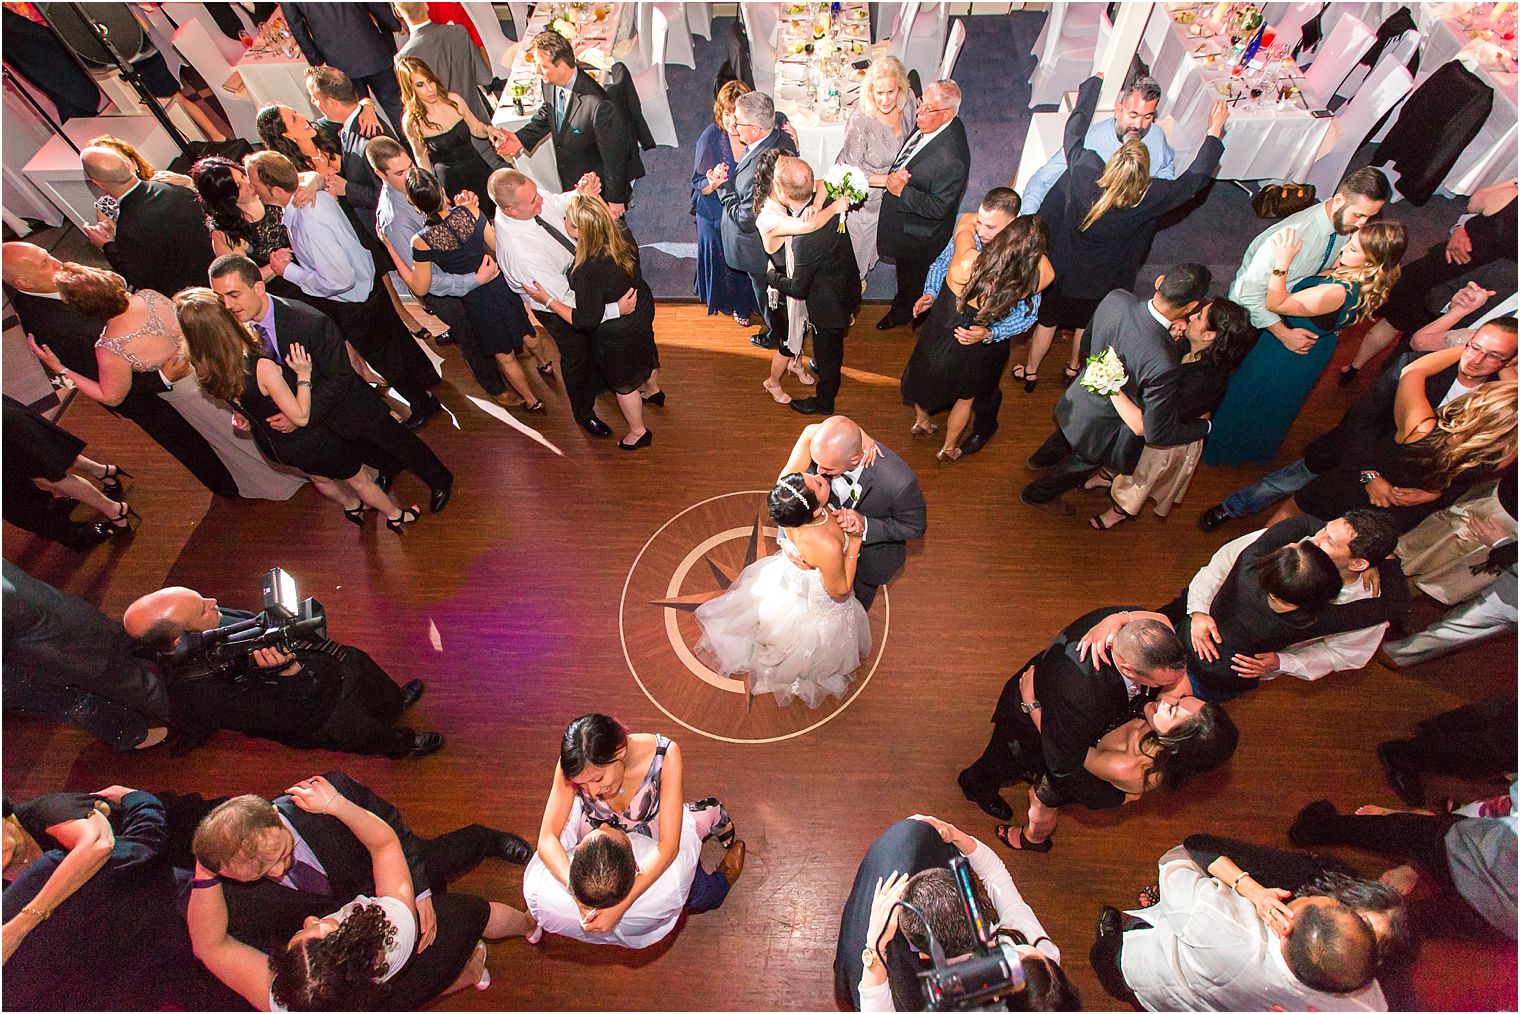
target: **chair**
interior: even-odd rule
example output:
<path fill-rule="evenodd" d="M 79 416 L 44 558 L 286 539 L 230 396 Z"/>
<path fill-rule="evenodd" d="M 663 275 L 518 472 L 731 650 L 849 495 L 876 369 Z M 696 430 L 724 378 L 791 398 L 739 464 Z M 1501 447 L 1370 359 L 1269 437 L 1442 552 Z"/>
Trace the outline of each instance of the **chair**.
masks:
<path fill-rule="evenodd" d="M 1102 19 L 1102 4 L 1056 2 L 1052 4 L 1033 51 L 1038 64 L 1031 78 L 1031 107 L 1059 104 L 1062 95 L 1077 88 L 1091 73 L 1096 54 Z"/>
<path fill-rule="evenodd" d="M 689 23 L 686 4 L 679 2 L 662 2 L 654 4 L 665 16 L 670 29 L 667 35 L 667 49 L 661 54 L 665 63 L 679 65 L 695 69 L 695 59 L 691 28 Z"/>
<path fill-rule="evenodd" d="M 243 137 L 258 137 L 256 121 L 259 105 L 245 89 L 241 95 L 228 89 L 227 82 L 237 69 L 226 57 L 202 21 L 192 18 L 185 21 L 173 32 L 172 41 L 175 50 L 205 80 L 217 99 L 235 135 Z"/>
<path fill-rule="evenodd" d="M 653 58 L 641 71 L 629 68 L 651 136 L 657 145 L 674 147 L 679 144 L 671 109 L 665 74 L 665 64 L 662 57 Z M 656 54 L 663 54 L 671 27 L 663 12 L 652 4 L 641 4 L 641 11 L 648 9 L 648 50 Z"/>
<path fill-rule="evenodd" d="M 1336 116 L 1321 152 L 1309 173 L 1308 182 L 1314 185 L 1318 193 L 1326 195 L 1332 193 L 1344 175 L 1352 157 L 1380 120 L 1406 97 L 1413 87 L 1413 77 L 1401 64 L 1385 57 L 1378 66 Z"/>
<path fill-rule="evenodd" d="M 1316 53 L 1314 62 L 1304 75 L 1310 94 L 1321 107 L 1325 107 L 1340 85 L 1349 75 L 1361 57 L 1375 42 L 1375 33 L 1361 20 L 1351 15 L 1343 15 Z"/>
<path fill-rule="evenodd" d="M 779 17 L 779 5 L 772 3 L 748 3 L 740 2 L 739 8 L 750 47 L 751 68 L 754 78 L 755 90 L 769 94 L 774 94 L 776 56 L 775 38 Z"/>
<path fill-rule="evenodd" d="M 893 37 L 893 51 L 909 70 L 917 70 L 926 85 L 936 72 L 945 49 L 948 31 L 948 15 L 949 5 L 947 1 L 932 4 L 909 2 L 904 4 L 898 28 Z"/>
<path fill-rule="evenodd" d="M 664 60 L 663 45 L 655 47 L 653 24 L 656 5 L 648 0 L 641 0 L 634 4 L 633 28 L 629 37 L 615 48 L 612 56 L 627 67 L 630 73 L 636 76 L 645 73 L 655 62 Z"/>
<path fill-rule="evenodd" d="M 507 3 L 514 26 L 514 30 L 519 37 L 519 41 L 526 41 L 522 38 L 527 32 L 533 4 L 528 2 Z M 494 6 L 492 3 L 484 6 Z"/>
<path fill-rule="evenodd" d="M 965 19 L 960 19 L 952 22 L 948 38 L 938 70 L 937 78 L 942 80 L 952 78 L 954 70 L 965 41 L 966 36 Z"/>
<path fill-rule="evenodd" d="M 507 65 L 501 62 L 513 44 L 505 35 L 496 16 L 493 4 L 486 2 L 465 2 L 461 4 L 480 37 L 487 56 L 487 61 L 492 76 L 505 76 L 504 69 Z M 517 22 L 518 35 L 522 35 L 524 22 Z"/>
<path fill-rule="evenodd" d="M 1303 26 L 1318 13 L 1323 4 L 1317 0 L 1310 2 L 1289 3 L 1281 5 L 1284 9 L 1280 16 L 1274 18 L 1268 17 L 1268 22 L 1275 33 L 1277 42 L 1284 45 L 1290 50 L 1301 38 Z"/>
<path fill-rule="evenodd" d="M 228 37 L 217 23 L 204 3 L 178 2 L 167 2 L 160 6 L 161 12 L 177 27 L 192 19 L 201 23 L 214 43 L 228 62 L 235 64 L 246 52 L 239 39 Z M 256 33 L 258 27 L 239 4 L 228 4 L 227 8 L 250 33 Z"/>
<path fill-rule="evenodd" d="M 691 33 L 710 41 L 712 37 L 712 4 L 708 2 L 688 2 L 683 5 L 686 9 L 687 20 Z"/>

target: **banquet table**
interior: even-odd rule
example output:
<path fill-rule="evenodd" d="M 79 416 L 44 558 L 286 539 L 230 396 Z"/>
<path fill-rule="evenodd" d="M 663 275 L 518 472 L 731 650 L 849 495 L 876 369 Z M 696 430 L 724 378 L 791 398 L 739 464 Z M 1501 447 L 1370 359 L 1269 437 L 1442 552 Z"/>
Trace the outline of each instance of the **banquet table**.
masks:
<path fill-rule="evenodd" d="M 1495 90 L 1494 106 L 1487 120 L 1443 181 L 1440 190 L 1450 195 L 1469 195 L 1482 188 L 1517 176 L 1517 161 L 1517 92 L 1520 88 L 1520 78 L 1517 74 L 1514 7 L 1495 24 L 1492 19 L 1492 6 L 1486 9 L 1467 4 L 1419 4 L 1416 16 L 1424 42 L 1417 87 L 1441 66 L 1457 58 Z"/>
<path fill-rule="evenodd" d="M 843 3 L 838 24 L 830 23 L 826 13 L 829 5 L 794 3 L 784 5 L 776 27 L 776 70 L 774 96 L 777 109 L 785 114 L 797 132 L 799 155 L 820 173 L 833 164 L 844 144 L 846 124 L 859 96 L 867 62 L 890 49 L 890 42 L 871 43 L 869 4 L 862 2 Z M 838 70 L 839 103 L 837 110 L 825 100 L 824 92 L 813 80 L 813 66 L 821 50 Z M 821 5 L 826 15 L 817 17 Z M 807 52 L 808 45 L 813 45 L 813 55 Z"/>
<path fill-rule="evenodd" d="M 1321 107 L 1290 58 L 1268 63 L 1265 46 L 1244 77 L 1232 77 L 1229 34 L 1218 34 L 1209 17 L 1213 4 L 1173 3 L 1156 5 L 1141 40 L 1141 53 L 1162 89 L 1161 115 L 1174 123 L 1167 135 L 1177 153 L 1178 172 L 1184 170 L 1204 140 L 1209 111 L 1216 100 L 1232 103 L 1218 179 L 1305 181 L 1330 129 L 1332 117 L 1313 115 Z M 1280 87 L 1296 89 L 1283 97 Z"/>
<path fill-rule="evenodd" d="M 630 38 L 633 26 L 633 4 L 586 4 L 540 3 L 535 5 L 522 36 L 527 40 L 562 19 L 575 25 L 572 45 L 578 59 L 595 78 L 610 67 Z M 511 133 L 527 124 L 541 104 L 542 88 L 528 47 L 518 44 L 512 48 L 511 68 L 492 120 L 494 126 Z M 549 136 L 532 152 L 522 152 L 513 161 L 518 168 L 541 186 L 557 193 L 560 188 L 553 137 Z"/>
<path fill-rule="evenodd" d="M 251 46 L 235 66 L 250 96 L 259 106 L 285 105 L 312 119 L 317 119 L 318 113 L 310 103 L 305 84 L 305 71 L 310 67 L 294 40 L 290 38 L 282 13 L 276 12 L 260 29 Z"/>

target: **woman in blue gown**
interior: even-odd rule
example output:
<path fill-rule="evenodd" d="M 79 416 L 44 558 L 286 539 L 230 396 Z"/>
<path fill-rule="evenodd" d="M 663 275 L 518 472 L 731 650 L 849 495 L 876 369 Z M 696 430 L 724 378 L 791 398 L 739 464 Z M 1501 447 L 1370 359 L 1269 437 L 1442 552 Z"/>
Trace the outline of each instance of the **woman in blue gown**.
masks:
<path fill-rule="evenodd" d="M 1333 357 L 1339 332 L 1350 324 L 1369 318 L 1383 303 L 1399 275 L 1398 264 L 1405 250 L 1406 236 L 1403 223 L 1388 221 L 1364 225 L 1344 248 L 1331 267 L 1288 288 L 1285 277 L 1288 264 L 1301 245 L 1293 229 L 1284 229 L 1270 240 L 1276 264 L 1266 295 L 1266 308 L 1281 315 L 1290 327 L 1307 329 L 1319 336 L 1305 351 L 1292 350 L 1273 334 L 1265 331 L 1232 379 L 1224 400 L 1214 417 L 1202 460 L 1207 464 L 1271 463 L 1309 393 Z"/>
<path fill-rule="evenodd" d="M 711 188 L 705 173 L 719 163 L 726 164 L 731 177 L 744 153 L 744 146 L 734 132 L 733 111 L 736 98 L 752 89 L 738 81 L 730 81 L 720 88 L 713 107 L 714 123 L 706 128 L 697 142 L 692 181 L 692 209 L 697 221 L 697 249 L 694 294 L 706 302 L 709 314 L 730 313 L 741 326 L 748 326 L 750 316 L 756 309 L 752 285 L 746 274 L 729 266 L 724 259 L 721 235 L 722 204 Z"/>

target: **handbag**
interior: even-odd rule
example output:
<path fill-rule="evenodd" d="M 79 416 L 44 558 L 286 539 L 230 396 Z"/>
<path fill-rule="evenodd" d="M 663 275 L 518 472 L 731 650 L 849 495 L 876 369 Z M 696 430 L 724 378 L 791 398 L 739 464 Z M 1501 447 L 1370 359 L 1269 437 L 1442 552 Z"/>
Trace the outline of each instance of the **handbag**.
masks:
<path fill-rule="evenodd" d="M 1252 199 L 1252 208 L 1257 216 L 1264 219 L 1276 219 L 1288 216 L 1316 204 L 1316 190 L 1312 184 L 1288 184 L 1270 184 L 1262 188 Z"/>

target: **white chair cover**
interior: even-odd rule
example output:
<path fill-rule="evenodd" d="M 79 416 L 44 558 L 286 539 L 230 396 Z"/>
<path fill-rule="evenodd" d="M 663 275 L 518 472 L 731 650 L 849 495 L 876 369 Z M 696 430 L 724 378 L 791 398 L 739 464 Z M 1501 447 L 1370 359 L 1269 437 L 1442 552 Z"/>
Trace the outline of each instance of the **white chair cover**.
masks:
<path fill-rule="evenodd" d="M 642 108 L 642 112 L 650 133 L 658 146 L 677 147 L 678 139 L 670 106 L 663 59 L 655 59 L 640 72 L 635 73 L 629 68 Z M 655 54 L 663 53 L 670 33 L 670 25 L 663 11 L 652 4 L 640 4 L 648 10 L 648 44 Z M 641 29 L 643 24 L 641 9 Z"/>
<path fill-rule="evenodd" d="M 1375 33 L 1360 19 L 1350 15 L 1341 17 L 1322 45 L 1316 51 L 1314 63 L 1304 75 L 1310 94 L 1320 107 L 1324 107 L 1339 86 L 1351 72 L 1359 59 L 1375 42 Z"/>
<path fill-rule="evenodd" d="M 486 2 L 465 2 L 461 4 L 481 39 L 492 76 L 506 76 L 504 72 L 509 65 L 502 62 L 512 43 L 505 35 L 496 16 L 493 4 Z M 521 35 L 523 22 L 519 22 L 518 31 Z"/>
<path fill-rule="evenodd" d="M 237 68 L 225 58 L 220 48 L 201 20 L 190 17 L 175 30 L 172 39 L 173 47 L 185 61 L 191 65 L 213 91 L 228 119 L 230 127 L 236 136 L 255 139 L 258 135 L 256 121 L 259 106 L 246 88 L 242 94 L 233 93 L 225 85 Z"/>
<path fill-rule="evenodd" d="M 526 41 L 520 38 L 526 33 L 532 9 L 533 4 L 529 2 L 513 2 L 507 4 L 513 22 L 515 34 L 519 35 L 519 41 Z"/>
<path fill-rule="evenodd" d="M 954 70 L 965 41 L 966 36 L 965 19 L 960 19 L 952 22 L 944 52 L 937 73 L 937 79 L 949 79 L 953 77 Z"/>
<path fill-rule="evenodd" d="M 654 5 L 664 14 L 669 26 L 666 47 L 662 55 L 666 64 L 675 64 L 695 69 L 695 59 L 691 29 L 688 18 L 687 4 L 679 2 L 659 2 Z"/>
<path fill-rule="evenodd" d="M 1102 4 L 1057 2 L 1052 4 L 1044 26 L 1036 42 L 1034 51 L 1038 64 L 1031 78 L 1031 107 L 1058 104 L 1062 95 L 1077 88 L 1092 72 L 1102 20 Z"/>
<path fill-rule="evenodd" d="M 704 40 L 712 40 L 712 4 L 708 2 L 688 2 L 684 4 L 688 25 L 692 34 L 701 36 Z"/>
<path fill-rule="evenodd" d="M 634 8 L 633 29 L 627 40 L 614 50 L 614 58 L 625 65 L 631 75 L 643 75 L 657 60 L 663 62 L 663 43 L 656 48 L 654 37 L 653 24 L 656 5 L 648 0 L 640 0 L 623 6 Z"/>
<path fill-rule="evenodd" d="M 740 12 L 749 41 L 752 69 L 756 90 L 768 94 L 774 94 L 776 53 L 775 44 L 780 5 L 775 3 L 762 3 L 740 2 Z"/>
<path fill-rule="evenodd" d="M 1327 196 L 1332 193 L 1345 173 L 1353 155 L 1379 120 L 1412 90 L 1414 77 L 1398 62 L 1384 58 L 1335 118 L 1332 129 L 1326 136 L 1322 152 L 1310 171 L 1308 182 L 1314 185 L 1318 193 Z"/>
<path fill-rule="evenodd" d="M 935 79 L 945 48 L 949 25 L 949 2 L 936 3 L 904 3 L 898 29 L 893 38 L 893 49 L 908 70 L 916 70 L 922 84 L 926 85 Z"/>
<path fill-rule="evenodd" d="M 177 27 L 192 19 L 201 23 L 226 60 L 234 66 L 246 50 L 238 39 L 227 37 L 221 30 L 204 3 L 186 2 L 169 2 L 161 4 L 161 10 Z M 247 12 L 240 4 L 233 3 L 226 5 L 251 34 L 256 28 Z"/>

